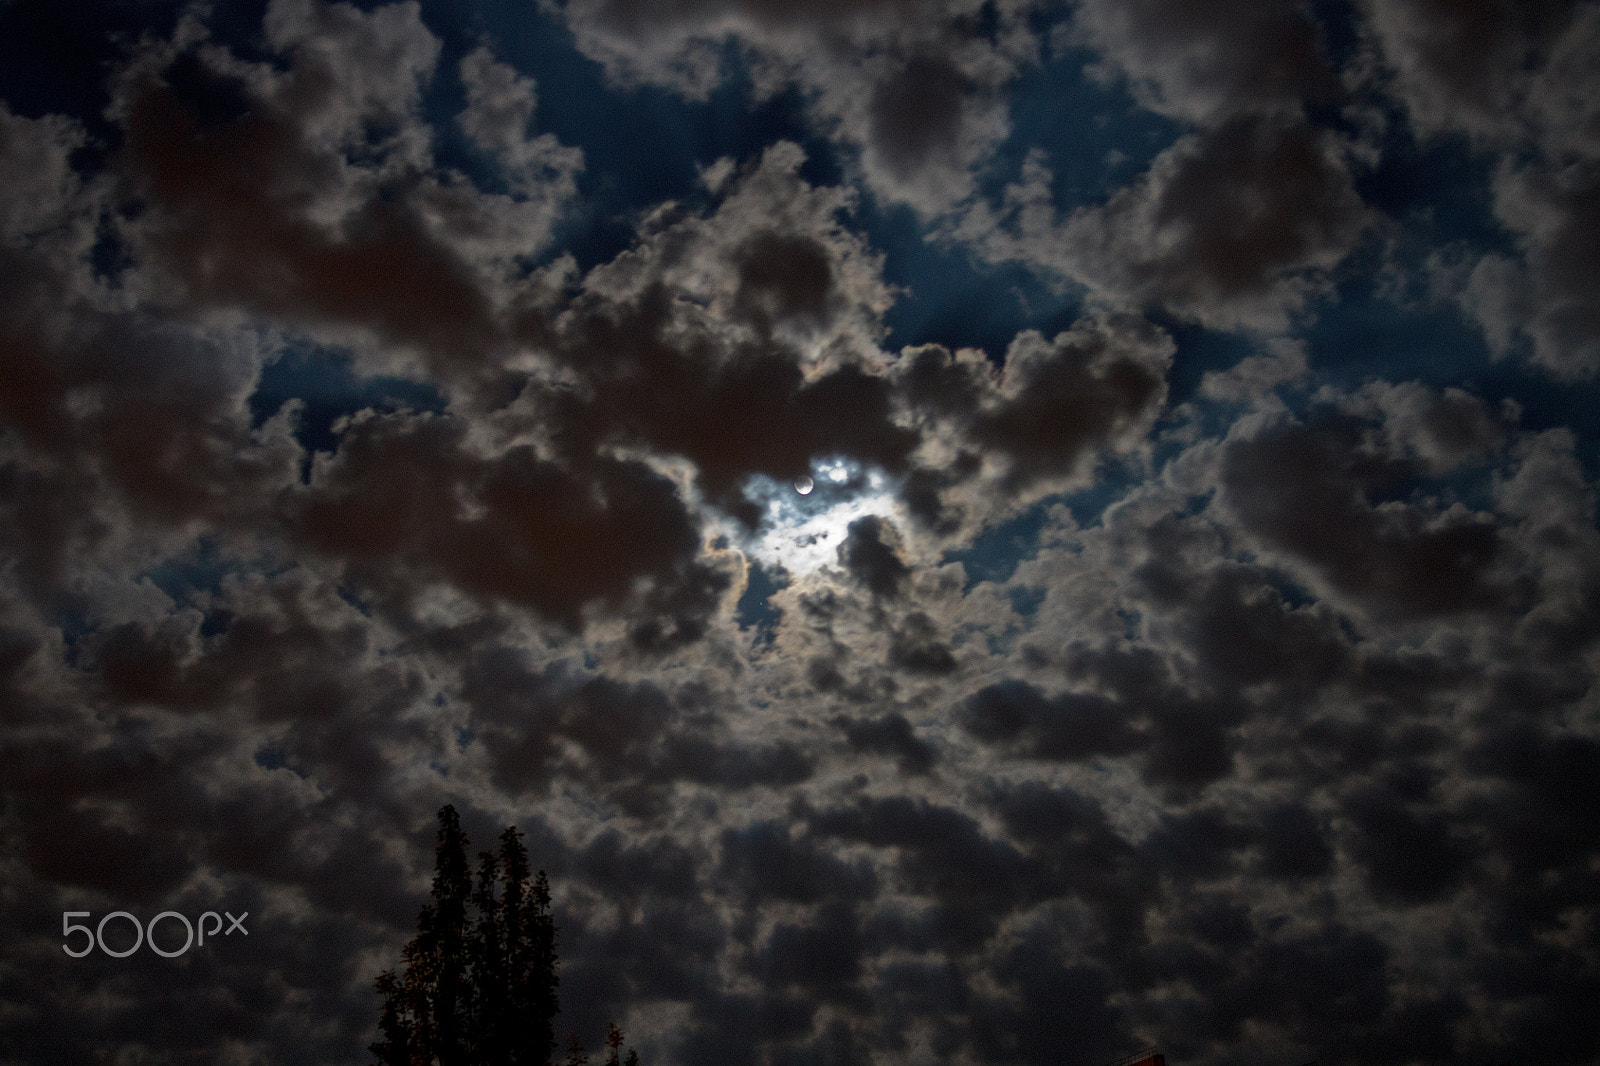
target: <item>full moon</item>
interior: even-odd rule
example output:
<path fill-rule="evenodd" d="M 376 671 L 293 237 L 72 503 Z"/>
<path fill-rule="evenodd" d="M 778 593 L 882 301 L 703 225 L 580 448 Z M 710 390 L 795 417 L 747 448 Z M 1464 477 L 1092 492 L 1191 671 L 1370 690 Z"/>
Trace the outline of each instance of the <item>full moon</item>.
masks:
<path fill-rule="evenodd" d="M 801 495 L 806 495 L 813 491 L 814 485 L 813 479 L 805 474 L 795 479 L 794 484 L 795 491 Z"/>

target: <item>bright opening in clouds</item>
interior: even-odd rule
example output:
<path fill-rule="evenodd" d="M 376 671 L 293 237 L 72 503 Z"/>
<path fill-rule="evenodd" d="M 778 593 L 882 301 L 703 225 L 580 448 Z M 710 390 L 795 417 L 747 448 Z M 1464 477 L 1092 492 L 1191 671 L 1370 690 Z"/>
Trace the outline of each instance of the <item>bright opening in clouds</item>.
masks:
<path fill-rule="evenodd" d="M 869 516 L 890 516 L 898 510 L 896 496 L 884 472 L 864 469 L 846 459 L 834 459 L 813 463 L 811 476 L 803 476 L 787 488 L 763 476 L 754 477 L 744 491 L 748 499 L 765 503 L 766 513 L 759 532 L 749 543 L 749 554 L 760 564 L 777 567 L 798 578 L 839 562 L 839 552 L 852 521 Z"/>
<path fill-rule="evenodd" d="M 475 855 L 515 824 L 547 882 L 560 962 L 556 1061 L 574 1035 L 597 1063 L 612 1022 L 651 1066 L 1100 1066 L 1152 1046 L 1173 1066 L 1600 1063 L 1600 150 L 1600 5 L 1590 0 L 688 0 L 0 1 L 0 1065 L 342 1066 L 397 1059 L 395 1032 L 503 1033 L 493 995 L 448 1003 L 439 940 L 380 997 L 434 892 L 437 811 L 452 806 Z M 473 980 L 498 966 L 480 927 Z"/>

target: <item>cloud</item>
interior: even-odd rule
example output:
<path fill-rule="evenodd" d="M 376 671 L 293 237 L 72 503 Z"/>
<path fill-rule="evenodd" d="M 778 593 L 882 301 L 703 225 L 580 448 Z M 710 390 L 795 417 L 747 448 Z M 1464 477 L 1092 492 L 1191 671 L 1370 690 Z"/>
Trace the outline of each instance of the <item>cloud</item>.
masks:
<path fill-rule="evenodd" d="M 879 718 L 866 720 L 835 719 L 835 723 L 843 729 L 848 743 L 855 751 L 895 757 L 902 771 L 914 774 L 926 773 L 938 762 L 938 751 L 917 735 L 910 722 L 900 712 L 892 712 Z"/>
<path fill-rule="evenodd" d="M 1040 160 L 1024 167 L 1021 182 L 1008 187 L 1000 214 L 980 207 L 952 231 L 957 238 L 973 241 L 987 259 L 1027 263 L 1086 287 L 1092 296 L 1115 307 L 1154 308 L 1219 329 L 1284 330 L 1292 316 L 1308 311 L 1327 287 L 1329 275 L 1352 251 L 1370 219 L 1354 187 L 1355 171 L 1346 144 L 1299 121 L 1247 114 L 1184 137 L 1157 156 L 1143 177 L 1113 193 L 1104 203 L 1080 208 L 1061 218 L 1048 192 L 1051 175 Z"/>
<path fill-rule="evenodd" d="M 1244 527 L 1268 543 L 1314 564 L 1334 587 L 1367 599 L 1379 608 L 1414 614 L 1493 608 L 1505 604 L 1508 592 L 1497 588 L 1492 575 L 1501 547 L 1494 522 L 1457 505 L 1447 508 L 1409 506 L 1398 502 L 1373 507 L 1362 489 L 1381 485 L 1385 472 L 1380 464 L 1368 476 L 1354 475 L 1331 440 L 1339 434 L 1335 425 L 1320 433 L 1309 427 L 1282 426 L 1251 440 L 1229 444 L 1221 473 L 1224 496 Z"/>
<path fill-rule="evenodd" d="M 1563 381 L 1590 377 L 1600 365 L 1600 307 L 1593 298 L 1597 266 L 1584 238 L 1600 215 L 1600 187 L 1583 167 L 1562 172 L 1544 168 L 1502 171 L 1495 183 L 1496 210 L 1504 225 L 1519 237 L 1520 262 L 1497 255 L 1484 256 L 1472 273 L 1462 302 L 1479 321 L 1493 347 L 1501 354 L 1525 347 L 1529 360 Z"/>
<path fill-rule="evenodd" d="M 1124 78 L 1143 105 L 1167 115 L 1206 126 L 1217 125 L 1242 114 L 1296 112 L 1306 100 L 1327 100 L 1338 94 L 1334 73 L 1322 47 L 1322 35 L 1310 12 L 1300 5 L 1264 7 L 1239 0 L 1208 5 L 1205 9 L 1170 0 L 1137 0 L 1133 3 L 1087 0 L 1074 8 L 1073 19 L 1062 34 L 1074 43 L 1090 46 L 1101 56 L 1093 70 L 1103 79 Z"/>
<path fill-rule="evenodd" d="M 973 518 L 990 520 L 1047 493 L 1091 478 L 1098 460 L 1138 450 L 1166 399 L 1165 375 L 1174 350 L 1169 336 L 1145 322 L 1126 316 L 1087 316 L 1048 341 L 1036 331 L 1023 331 L 1012 340 L 998 374 L 981 352 L 931 346 L 903 352 L 895 371 L 914 414 L 930 429 L 922 461 L 906 483 L 902 496 L 921 526 L 946 532 Z"/>
<path fill-rule="evenodd" d="M 457 124 L 476 146 L 497 159 L 513 192 L 529 197 L 544 199 L 552 210 L 574 193 L 573 175 L 582 165 L 582 150 L 563 146 L 550 133 L 531 138 L 528 132 L 536 107 L 536 93 L 533 81 L 518 74 L 513 67 L 496 61 L 488 48 L 480 47 L 467 54 L 460 62 L 460 76 L 467 93 L 467 105 L 457 117 Z"/>
<path fill-rule="evenodd" d="M 891 542 L 885 540 L 886 524 L 877 516 L 868 516 L 851 522 L 847 536 L 838 549 L 839 560 L 848 573 L 876 596 L 893 597 L 897 594 L 909 571 Z"/>
<path fill-rule="evenodd" d="M 1455 128 L 1479 137 L 1498 138 L 1518 133 L 1517 103 L 1524 90 L 1529 60 L 1544 50 L 1574 6 L 1560 1 L 1511 5 L 1488 2 L 1461 5 L 1425 0 L 1371 0 L 1362 4 L 1368 25 L 1396 79 L 1396 87 L 1419 131 L 1425 135 Z"/>
<path fill-rule="evenodd" d="M 697 563 L 701 536 L 670 481 L 639 463 L 603 462 L 578 472 L 541 460 L 530 447 L 515 448 L 493 457 L 474 456 L 464 443 L 466 427 L 444 416 L 398 416 L 361 418 L 346 430 L 338 454 L 315 463 L 308 488 L 291 507 L 290 528 L 311 549 L 412 580 L 448 580 L 464 591 L 526 603 L 571 627 L 581 626 L 583 607 L 597 600 L 620 606 L 645 583 L 644 599 L 665 605 L 680 582 L 696 586 L 699 595 L 679 603 L 676 624 L 689 630 L 710 606 L 697 600 L 716 597 L 727 584 Z"/>
<path fill-rule="evenodd" d="M 1408 108 L 1421 136 L 1465 133 L 1480 150 L 1503 152 L 1492 184 L 1494 217 L 1515 239 L 1517 258 L 1493 252 L 1481 257 L 1461 297 L 1497 354 L 1516 352 L 1561 380 L 1592 377 L 1599 360 L 1594 300 L 1594 259 L 1580 235 L 1592 228 L 1596 202 L 1594 170 L 1600 151 L 1595 135 L 1600 92 L 1590 59 L 1600 47 L 1600 18 L 1590 6 L 1560 3 L 1453 5 L 1416 2 L 1368 3 L 1374 35 L 1393 73 L 1393 90 Z"/>
<path fill-rule="evenodd" d="M 1074 695 L 1067 692 L 1051 700 L 1028 682 L 1008 681 L 982 689 L 967 702 L 964 727 L 976 737 L 987 742 L 1012 745 L 1019 754 L 1046 759 L 1082 760 L 1097 754 L 1124 754 L 1140 747 L 1138 736 L 1130 729 L 1125 711 L 1095 694 Z"/>

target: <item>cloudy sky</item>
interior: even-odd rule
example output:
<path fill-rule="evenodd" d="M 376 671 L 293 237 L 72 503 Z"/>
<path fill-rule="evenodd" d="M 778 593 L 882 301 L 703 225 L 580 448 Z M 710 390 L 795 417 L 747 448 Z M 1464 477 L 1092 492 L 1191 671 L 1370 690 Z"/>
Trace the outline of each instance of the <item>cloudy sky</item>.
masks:
<path fill-rule="evenodd" d="M 375 972 L 395 963 L 428 890 L 435 810 L 453 802 L 476 843 L 514 822 L 554 882 L 564 963 L 560 1028 L 595 1044 L 614 1018 L 653 1066 L 1090 1066 L 1153 1045 L 1174 1065 L 1600 1062 L 1600 605 L 1600 4 L 1537 0 L 445 0 L 399 3 L 0 0 L 0 1064 L 362 1064 L 376 1028 Z M 248 912 L 247 929 L 176 957 L 63 953 L 62 914 Z"/>

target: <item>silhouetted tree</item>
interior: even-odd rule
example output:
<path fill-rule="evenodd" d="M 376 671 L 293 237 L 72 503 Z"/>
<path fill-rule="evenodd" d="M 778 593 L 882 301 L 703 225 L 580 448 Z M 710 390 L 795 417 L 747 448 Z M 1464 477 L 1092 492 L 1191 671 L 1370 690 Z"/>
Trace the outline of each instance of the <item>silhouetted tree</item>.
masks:
<path fill-rule="evenodd" d="M 520 835 L 513 826 L 501 833 L 499 853 L 481 852 L 475 883 L 467 859 L 467 839 L 452 805 L 440 809 L 431 901 L 419 914 L 417 935 L 403 950 L 404 974 L 384 970 L 374 982 L 384 1004 L 379 1022 L 380 1040 L 369 1046 L 381 1066 L 548 1066 L 555 1051 L 553 1019 L 559 1011 L 556 939 L 548 880 L 542 870 L 529 884 L 529 863 Z"/>
<path fill-rule="evenodd" d="M 369 1047 L 383 1066 L 469 1066 L 467 1036 L 471 1031 L 466 980 L 468 953 L 467 905 L 471 884 L 466 857 L 466 839 L 453 806 L 446 806 L 440 810 L 432 900 L 418 915 L 418 935 L 403 948 L 404 973 L 399 977 L 387 970 L 376 978 L 377 989 L 385 1000 L 379 1028 L 383 1038 Z"/>
<path fill-rule="evenodd" d="M 402 986 L 392 971 L 383 971 L 376 980 L 377 989 L 385 1002 L 379 1024 L 381 1039 L 369 1047 L 377 1057 L 379 1066 L 412 1066 L 411 1029 Z"/>
<path fill-rule="evenodd" d="M 554 1017 L 559 1013 L 556 930 L 550 910 L 551 898 L 548 879 L 541 869 L 529 887 L 527 853 L 514 827 L 506 829 L 501 838 L 501 864 L 505 872 L 505 887 L 500 908 L 506 935 L 511 1018 L 522 1020 L 514 1027 L 513 1066 L 541 1066 L 555 1054 Z"/>
<path fill-rule="evenodd" d="M 465 1066 L 471 1006 L 466 980 L 469 961 L 468 903 L 471 892 L 471 876 L 466 852 L 467 842 L 454 807 L 446 805 L 438 814 L 439 828 L 436 849 L 436 869 L 432 887 L 433 905 L 425 907 L 419 919 L 419 942 L 434 961 L 433 998 L 434 1050 L 440 1066 Z"/>
<path fill-rule="evenodd" d="M 619 1054 L 624 1042 L 624 1035 L 622 1030 L 613 1023 L 608 1023 L 608 1031 L 606 1041 L 608 1052 L 605 1066 L 639 1066 L 639 1060 L 636 1050 L 630 1048 L 625 1060 L 619 1060 Z"/>
<path fill-rule="evenodd" d="M 507 963 L 507 941 L 503 902 L 496 899 L 496 887 L 502 873 L 499 858 L 491 852 L 482 852 L 473 900 L 478 917 L 472 940 L 469 977 L 475 994 L 474 1011 L 478 1042 L 476 1062 L 484 1066 L 510 1066 L 514 1063 L 512 998 Z"/>

